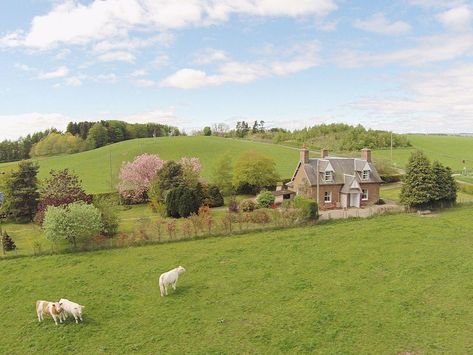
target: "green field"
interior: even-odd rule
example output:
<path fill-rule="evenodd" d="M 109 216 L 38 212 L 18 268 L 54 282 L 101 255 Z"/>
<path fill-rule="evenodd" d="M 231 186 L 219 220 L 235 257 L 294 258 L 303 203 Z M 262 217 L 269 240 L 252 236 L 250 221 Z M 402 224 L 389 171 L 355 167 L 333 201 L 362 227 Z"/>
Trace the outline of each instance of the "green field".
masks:
<path fill-rule="evenodd" d="M 450 167 L 455 171 L 461 171 L 466 164 L 468 169 L 473 170 L 473 137 L 447 136 L 417 135 L 408 135 L 409 139 L 414 148 L 407 149 L 397 149 L 393 150 L 393 161 L 400 167 L 404 167 L 408 161 L 409 157 L 413 150 L 419 149 L 428 155 L 431 160 L 437 160 Z M 373 156 L 389 160 L 391 155 L 390 150 L 379 150 L 374 152 Z M 465 160 L 465 164 L 463 164 L 462 160 Z"/>
<path fill-rule="evenodd" d="M 236 159 L 245 151 L 256 151 L 274 158 L 277 163 L 277 169 L 283 179 L 291 177 L 299 156 L 298 150 L 287 147 L 243 140 L 227 139 L 216 137 L 190 136 L 192 137 L 166 137 L 139 139 L 126 141 L 98 149 L 72 155 L 65 155 L 39 159 L 40 169 L 39 178 L 47 177 L 51 169 L 60 169 L 69 168 L 77 173 L 82 180 L 87 193 L 99 193 L 112 191 L 116 183 L 119 169 L 123 161 L 131 161 L 136 156 L 142 153 L 148 153 L 159 154 L 162 159 L 179 159 L 184 156 L 190 157 L 194 156 L 199 158 L 203 167 L 202 177 L 210 180 L 215 161 L 224 153 L 227 152 Z M 10 169 L 18 163 L 0 164 L 0 171 Z"/>
<path fill-rule="evenodd" d="M 97 354 L 138 353 L 294 353 L 299 352 L 338 353 L 471 353 L 473 349 L 473 236 L 472 206 L 452 209 L 429 218 L 415 215 L 388 215 L 365 220 L 340 221 L 318 226 L 240 236 L 80 254 L 22 258 L 2 261 L 0 279 L 0 335 L 0 353 L 11 354 L 40 353 L 56 354 L 71 353 Z M 37 299 L 55 300 L 62 296 L 86 305 L 85 323 L 77 325 L 71 322 L 56 327 L 50 318 L 38 324 L 33 305 Z M 163 299 L 158 295 L 157 280 L 159 273 L 180 264 L 188 268 L 179 283 L 177 292 Z"/>

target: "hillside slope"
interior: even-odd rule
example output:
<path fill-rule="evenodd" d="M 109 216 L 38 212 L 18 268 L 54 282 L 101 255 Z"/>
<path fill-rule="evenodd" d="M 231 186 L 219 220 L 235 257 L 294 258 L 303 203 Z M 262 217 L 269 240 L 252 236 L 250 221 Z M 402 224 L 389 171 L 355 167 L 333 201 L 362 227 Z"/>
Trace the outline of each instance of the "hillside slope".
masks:
<path fill-rule="evenodd" d="M 291 176 L 299 157 L 297 150 L 288 147 L 241 140 L 227 139 L 216 137 L 207 137 L 199 136 L 179 137 L 164 137 L 129 140 L 101 148 L 77 154 L 58 156 L 35 160 L 40 164 L 39 178 L 46 177 L 51 169 L 61 169 L 68 168 L 76 172 L 82 180 L 86 191 L 90 193 L 110 192 L 116 184 L 119 169 L 123 161 L 129 161 L 141 153 L 149 153 L 158 154 L 164 159 L 178 159 L 184 156 L 195 156 L 200 158 L 203 167 L 202 177 L 210 179 L 216 159 L 227 151 L 236 160 L 240 154 L 247 151 L 257 151 L 274 158 L 277 164 L 277 169 L 281 176 L 286 178 Z M 0 164 L 0 171 L 10 169 L 18 163 Z"/>
<path fill-rule="evenodd" d="M 473 295 L 473 223 L 471 218 L 473 206 L 455 209 L 427 218 L 404 214 L 384 216 L 366 220 L 342 221 L 326 225 L 248 235 L 81 254 L 23 258 L 3 261 L 0 278 L 0 335 L 0 354 L 44 353 L 53 354 L 76 353 L 177 353 L 343 353 L 347 354 L 470 353 L 473 348 Z M 40 325 L 33 310 L 36 299 L 54 300 L 65 297 L 86 305 L 84 324 L 77 325 L 71 322 L 56 327 L 50 318 Z M 159 296 L 157 282 L 159 273 L 182 264 L 188 270 L 179 280 L 177 291 L 164 299 Z"/>

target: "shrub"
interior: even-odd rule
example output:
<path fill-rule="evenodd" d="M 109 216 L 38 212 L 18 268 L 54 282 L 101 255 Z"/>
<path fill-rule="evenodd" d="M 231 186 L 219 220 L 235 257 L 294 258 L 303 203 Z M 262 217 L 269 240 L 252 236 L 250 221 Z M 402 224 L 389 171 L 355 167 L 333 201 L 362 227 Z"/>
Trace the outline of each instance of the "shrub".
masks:
<path fill-rule="evenodd" d="M 230 198 L 228 204 L 228 211 L 234 213 L 238 212 L 238 204 L 235 197 L 233 196 L 231 197 Z"/>
<path fill-rule="evenodd" d="M 214 185 L 210 185 L 208 188 L 208 192 L 209 206 L 212 207 L 219 207 L 224 205 L 224 199 L 218 187 Z"/>
<path fill-rule="evenodd" d="M 47 209 L 44 220 L 43 227 L 46 238 L 52 242 L 56 242 L 64 240 L 76 247 L 78 242 L 86 241 L 100 233 L 102 226 L 100 211 L 92 205 L 88 205 L 81 202 L 75 202 L 66 207 L 58 206 L 60 207 L 51 206 Z"/>
<path fill-rule="evenodd" d="M 119 225 L 119 217 L 117 211 L 117 207 L 113 200 L 109 198 L 104 197 L 96 196 L 93 201 L 93 205 L 99 210 L 101 215 L 102 227 L 101 232 L 104 236 L 111 237 L 117 234 Z"/>
<path fill-rule="evenodd" d="M 4 251 L 11 251 L 16 249 L 16 247 L 15 243 L 5 230 L 1 234 L 2 242 L 2 246 Z"/>
<path fill-rule="evenodd" d="M 273 204 L 275 200 L 275 196 L 269 191 L 263 191 L 257 196 L 256 200 L 260 208 L 268 208 Z"/>
<path fill-rule="evenodd" d="M 310 199 L 307 199 L 300 196 L 296 196 L 294 200 L 294 207 L 301 210 L 302 214 L 303 217 L 308 220 L 316 220 L 318 217 L 318 207 L 316 202 Z"/>
<path fill-rule="evenodd" d="M 239 206 L 241 211 L 246 212 L 250 212 L 254 211 L 256 207 L 256 203 L 252 200 L 250 199 L 246 199 L 241 202 Z"/>
<path fill-rule="evenodd" d="M 176 218 L 183 217 L 189 217 L 193 213 L 197 213 L 200 206 L 200 202 L 198 197 L 196 191 L 185 186 L 180 186 L 173 189 L 167 194 L 166 201 L 167 212 L 168 216 Z"/>
<path fill-rule="evenodd" d="M 270 222 L 271 220 L 269 215 L 267 211 L 263 210 L 257 210 L 250 214 L 250 216 L 251 222 L 257 224 L 266 224 Z"/>

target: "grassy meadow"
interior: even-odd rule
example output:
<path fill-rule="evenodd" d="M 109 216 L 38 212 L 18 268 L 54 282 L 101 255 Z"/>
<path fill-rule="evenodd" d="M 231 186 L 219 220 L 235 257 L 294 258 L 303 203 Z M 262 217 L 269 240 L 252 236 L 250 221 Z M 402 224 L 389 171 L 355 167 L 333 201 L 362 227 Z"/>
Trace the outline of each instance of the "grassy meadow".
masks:
<path fill-rule="evenodd" d="M 16 354 L 35 353 L 61 354 L 66 353 L 176 353 L 299 353 L 303 352 L 356 354 L 363 353 L 469 353 L 473 351 L 473 223 L 472 206 L 452 209 L 429 217 L 405 214 L 382 216 L 365 220 L 338 221 L 311 227 L 169 244 L 77 254 L 23 258 L 1 261 L 0 296 L 5 301 L 0 303 L 0 353 Z M 56 300 L 62 296 L 86 305 L 84 323 L 77 325 L 71 322 L 56 327 L 50 318 L 40 325 L 37 321 L 33 304 L 38 299 Z M 164 299 L 159 296 L 157 281 L 159 273 L 182 264 L 188 271 L 180 278 L 177 291 Z"/>
<path fill-rule="evenodd" d="M 432 160 L 437 160 L 450 167 L 455 171 L 461 171 L 466 164 L 468 169 L 473 169 L 473 137 L 447 136 L 417 135 L 408 135 L 409 139 L 414 148 L 402 149 L 397 149 L 393 150 L 393 161 L 397 166 L 401 168 L 405 166 L 412 152 L 416 149 L 422 150 Z M 391 156 L 390 150 L 378 150 L 373 153 L 374 158 L 381 158 L 390 160 Z M 465 159 L 465 164 L 462 163 Z"/>

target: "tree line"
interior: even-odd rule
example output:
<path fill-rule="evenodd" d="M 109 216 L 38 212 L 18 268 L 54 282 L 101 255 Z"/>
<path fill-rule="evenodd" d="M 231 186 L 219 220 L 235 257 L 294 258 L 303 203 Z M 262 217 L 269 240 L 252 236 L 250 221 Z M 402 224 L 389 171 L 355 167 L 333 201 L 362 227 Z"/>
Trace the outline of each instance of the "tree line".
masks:
<path fill-rule="evenodd" d="M 101 147 L 105 145 L 131 139 L 140 138 L 171 136 L 176 136 L 184 134 L 178 128 L 167 125 L 155 123 L 134 124 L 116 120 L 106 120 L 102 121 L 95 121 L 69 122 L 65 133 L 53 128 L 49 129 L 22 137 L 17 140 L 5 140 L 0 142 L 0 162 L 6 162 L 17 161 L 42 156 L 48 156 L 62 154 L 70 154 Z"/>
<path fill-rule="evenodd" d="M 391 139 L 394 148 L 407 147 L 411 145 L 408 139 L 405 135 L 395 134 L 387 131 L 367 129 L 361 125 L 354 126 L 342 123 L 324 124 L 292 130 L 275 127 L 266 129 L 264 121 L 254 121 L 253 123 L 245 121 L 238 121 L 233 129 L 223 123 L 217 124 L 212 127 L 205 127 L 202 132 L 197 132 L 197 134 L 221 136 L 231 138 L 245 138 L 265 140 L 275 143 L 282 143 L 291 144 L 299 146 L 304 143 L 314 149 L 326 148 L 335 151 L 352 151 L 359 150 L 366 147 L 372 149 L 376 149 L 391 148 Z"/>

